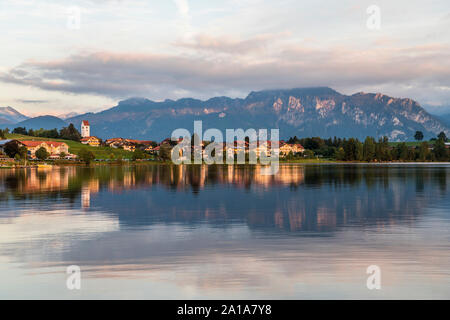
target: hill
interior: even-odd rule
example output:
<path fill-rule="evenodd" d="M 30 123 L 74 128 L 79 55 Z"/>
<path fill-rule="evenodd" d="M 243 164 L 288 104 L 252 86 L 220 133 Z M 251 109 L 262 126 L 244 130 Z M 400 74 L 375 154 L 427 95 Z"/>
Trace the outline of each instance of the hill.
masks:
<path fill-rule="evenodd" d="M 358 93 L 351 95 L 344 95 L 330 88 L 324 87 L 300 88 L 285 90 L 269 90 L 252 92 L 244 99 L 239 98 L 217 97 L 205 101 L 188 98 L 181 99 L 176 101 L 168 100 L 157 102 L 142 98 L 134 98 L 122 101 L 116 106 L 98 113 L 90 113 L 67 119 L 78 128 L 82 120 L 88 120 L 91 124 L 91 134 L 103 138 L 118 137 L 139 139 L 160 140 L 170 136 L 174 129 L 185 128 L 193 132 L 193 120 L 203 120 L 203 130 L 210 128 L 219 128 L 224 134 L 226 129 L 243 128 L 266 129 L 279 128 L 281 140 L 292 136 L 305 137 L 311 136 L 332 137 L 356 137 L 363 140 L 366 136 L 382 137 L 387 135 L 391 141 L 405 141 L 412 140 L 416 130 L 423 131 L 426 140 L 443 131 L 450 135 L 450 128 L 437 118 L 429 114 L 416 102 L 410 99 L 394 98 L 378 93 Z"/>
<path fill-rule="evenodd" d="M 24 135 L 14 134 L 6 134 L 7 139 L 25 140 L 46 141 L 51 141 L 49 140 L 60 142 L 64 142 L 68 144 L 70 153 L 77 154 L 82 148 L 86 148 L 94 153 L 97 159 L 109 159 L 110 153 L 114 154 L 115 158 L 120 156 L 124 159 L 131 159 L 132 152 L 126 151 L 122 149 L 118 149 L 107 147 L 95 147 L 84 145 L 78 142 L 69 140 L 57 139 L 51 139 Z"/>
<path fill-rule="evenodd" d="M 26 129 L 30 129 L 37 130 L 42 128 L 48 130 L 56 128 L 58 130 L 68 125 L 69 124 L 59 118 L 54 116 L 46 115 L 28 119 L 15 124 L 15 127 L 25 127 Z"/>

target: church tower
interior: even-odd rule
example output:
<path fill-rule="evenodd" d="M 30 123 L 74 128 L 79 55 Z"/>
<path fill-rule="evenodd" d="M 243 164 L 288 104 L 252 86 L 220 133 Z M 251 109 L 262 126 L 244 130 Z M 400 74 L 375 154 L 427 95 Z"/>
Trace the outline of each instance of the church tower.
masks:
<path fill-rule="evenodd" d="M 89 137 L 90 137 L 90 125 L 88 121 L 87 120 L 83 120 L 81 124 L 81 134 L 82 138 Z"/>

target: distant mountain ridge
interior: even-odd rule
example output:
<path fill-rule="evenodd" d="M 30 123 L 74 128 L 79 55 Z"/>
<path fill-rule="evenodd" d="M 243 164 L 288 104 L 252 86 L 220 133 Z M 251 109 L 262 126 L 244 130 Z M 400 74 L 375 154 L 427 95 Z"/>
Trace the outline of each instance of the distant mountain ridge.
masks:
<path fill-rule="evenodd" d="M 291 136 L 305 137 L 310 136 L 333 137 L 356 137 L 363 140 L 366 136 L 382 137 L 387 135 L 391 141 L 404 141 L 413 139 L 415 131 L 422 131 L 426 138 L 434 137 L 443 130 L 449 136 L 450 128 L 436 117 L 429 114 L 416 102 L 407 98 L 393 98 L 380 93 L 358 93 L 351 95 L 344 95 L 328 87 L 284 89 L 251 92 L 246 98 L 215 97 L 205 101 L 189 98 L 157 102 L 142 98 L 132 98 L 119 102 L 117 106 L 97 113 L 89 113 L 66 119 L 68 123 L 73 122 L 78 128 L 82 120 L 88 120 L 91 124 L 91 134 L 104 138 L 115 137 L 161 140 L 170 136 L 174 129 L 185 128 L 193 132 L 193 120 L 203 120 L 203 130 L 210 128 L 219 128 L 225 135 L 225 129 L 244 128 L 265 129 L 280 128 L 280 138 L 285 139 Z"/>
<path fill-rule="evenodd" d="M 32 118 L 30 118 L 24 121 L 22 121 L 16 124 L 15 127 L 24 127 L 28 129 L 38 130 L 42 128 L 45 129 L 60 129 L 68 125 L 66 122 L 59 118 L 54 116 L 47 115 L 45 116 L 40 116 Z"/>
<path fill-rule="evenodd" d="M 86 113 L 63 120 L 53 116 L 44 116 L 29 118 L 10 107 L 0 109 L 0 128 L 14 128 L 20 126 L 29 129 L 59 129 L 72 123 L 79 129 L 82 120 L 89 120 L 92 134 L 104 139 L 115 137 L 160 141 L 170 136 L 174 129 L 185 128 L 192 132 L 194 120 L 203 120 L 203 130 L 210 128 L 219 128 L 225 136 L 225 129 L 244 128 L 265 129 L 280 128 L 280 139 L 286 139 L 292 136 L 302 137 L 317 136 L 324 137 L 356 137 L 363 140 L 366 136 L 380 137 L 388 136 L 391 141 L 402 141 L 413 140 L 415 131 L 422 131 L 427 139 L 434 137 L 443 130 L 450 137 L 450 116 L 432 116 L 416 102 L 407 98 L 393 98 L 380 93 L 358 93 L 351 95 L 344 95 L 328 87 L 315 87 L 275 90 L 253 91 L 245 98 L 214 97 L 205 101 L 189 98 L 157 102 L 144 98 L 133 98 L 121 101 L 115 107 L 96 113 Z"/>
<path fill-rule="evenodd" d="M 442 119 L 443 122 L 448 126 L 450 126 L 450 113 L 448 114 L 440 115 L 439 118 Z"/>
<path fill-rule="evenodd" d="M 0 124 L 13 124 L 28 119 L 28 117 L 22 114 L 13 108 L 8 106 L 9 107 L 0 107 Z"/>

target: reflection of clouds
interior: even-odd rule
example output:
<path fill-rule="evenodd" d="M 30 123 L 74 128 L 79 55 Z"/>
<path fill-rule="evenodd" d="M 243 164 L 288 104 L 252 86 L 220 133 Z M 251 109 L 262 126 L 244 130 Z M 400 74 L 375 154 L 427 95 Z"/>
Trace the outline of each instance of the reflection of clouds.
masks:
<path fill-rule="evenodd" d="M 245 227 L 236 226 L 231 230 L 216 230 L 204 227 L 191 230 L 175 225 L 167 226 L 159 225 L 149 229 L 145 228 L 109 233 L 98 239 L 78 240 L 72 242 L 71 250 L 65 253 L 63 260 L 80 264 L 89 279 L 117 279 L 118 283 L 132 279 L 142 279 L 129 294 L 135 296 L 147 291 L 146 298 L 157 296 L 158 292 L 152 292 L 152 284 L 157 283 L 176 288 L 173 298 L 217 297 L 240 298 L 263 297 L 323 297 L 340 293 L 355 298 L 359 296 L 371 297 L 365 286 L 367 265 L 376 264 L 381 267 L 383 291 L 379 297 L 399 296 L 404 297 L 426 297 L 433 292 L 438 297 L 449 295 L 450 265 L 448 254 L 449 245 L 439 244 L 439 237 L 425 244 L 426 231 L 412 237 L 407 228 L 388 230 L 384 233 L 374 233 L 364 236 L 359 232 L 349 231 L 332 238 L 289 238 L 253 237 Z M 432 225 L 435 233 L 445 232 L 445 226 Z M 393 238 L 388 236 L 392 231 L 397 235 Z M 55 266 L 61 262 L 55 261 Z"/>
<path fill-rule="evenodd" d="M 14 256 L 21 256 L 26 260 L 31 256 L 46 260 L 46 253 L 59 254 L 71 247 L 72 242 L 78 239 L 86 240 L 94 238 L 105 233 L 116 231 L 119 229 L 119 222 L 115 219 L 105 214 L 92 212 L 87 215 L 78 214 L 72 211 L 60 210 L 41 212 L 32 210 L 28 210 L 18 215 L 0 219 L 0 254 L 11 254 Z"/>

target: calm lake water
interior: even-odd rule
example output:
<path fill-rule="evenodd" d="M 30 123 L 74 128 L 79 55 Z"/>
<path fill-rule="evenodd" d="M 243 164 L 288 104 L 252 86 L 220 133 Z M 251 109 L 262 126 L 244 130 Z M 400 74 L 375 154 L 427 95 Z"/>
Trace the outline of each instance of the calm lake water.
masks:
<path fill-rule="evenodd" d="M 443 164 L 398 165 L 282 165 L 276 176 L 261 176 L 259 166 L 184 166 L 150 165 L 131 167 L 113 167 L 0 170 L 0 298 L 46 298 L 69 299 L 96 298 L 210 298 L 225 299 L 266 298 L 270 299 L 349 298 L 389 299 L 394 298 L 450 298 L 450 166 Z M 68 290 L 66 286 L 66 267 L 77 264 L 81 269 L 81 290 Z M 366 268 L 375 264 L 381 268 L 381 290 L 368 290 Z"/>

